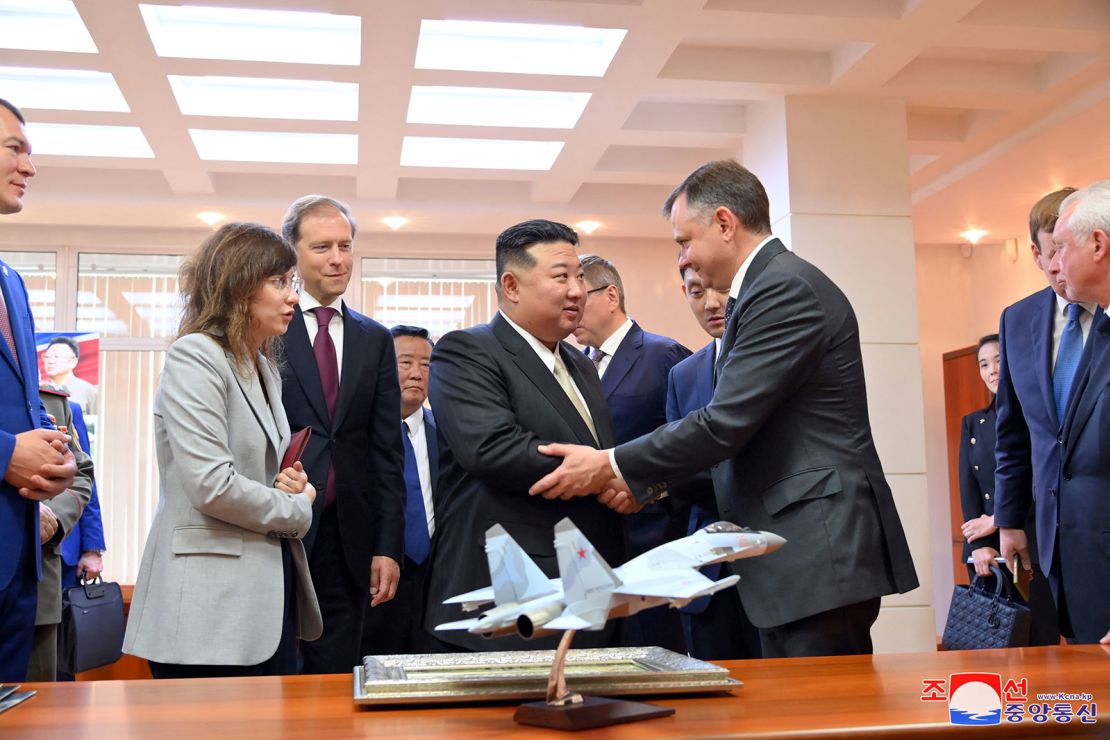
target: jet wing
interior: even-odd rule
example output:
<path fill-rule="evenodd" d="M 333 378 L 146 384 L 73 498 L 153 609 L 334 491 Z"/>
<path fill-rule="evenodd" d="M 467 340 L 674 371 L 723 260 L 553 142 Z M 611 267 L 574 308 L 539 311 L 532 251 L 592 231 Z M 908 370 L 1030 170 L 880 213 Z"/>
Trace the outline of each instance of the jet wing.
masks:
<path fill-rule="evenodd" d="M 542 629 L 549 630 L 583 630 L 592 628 L 594 625 L 578 616 L 564 613 L 564 614 L 544 624 Z"/>
<path fill-rule="evenodd" d="M 676 600 L 688 600 L 712 593 L 737 582 L 739 577 L 733 576 L 714 582 L 696 570 L 689 569 L 655 571 L 649 577 L 627 581 L 613 590 L 615 594 L 629 596 L 652 597 Z"/>
<path fill-rule="evenodd" d="M 452 622 L 444 623 L 436 626 L 434 631 L 466 630 L 469 630 L 477 625 L 479 621 L 479 618 L 473 618 Z"/>
<path fill-rule="evenodd" d="M 490 586 L 469 592 L 451 597 L 445 600 L 443 604 L 462 604 L 463 611 L 472 611 L 476 609 L 481 605 L 495 601 L 494 587 Z"/>

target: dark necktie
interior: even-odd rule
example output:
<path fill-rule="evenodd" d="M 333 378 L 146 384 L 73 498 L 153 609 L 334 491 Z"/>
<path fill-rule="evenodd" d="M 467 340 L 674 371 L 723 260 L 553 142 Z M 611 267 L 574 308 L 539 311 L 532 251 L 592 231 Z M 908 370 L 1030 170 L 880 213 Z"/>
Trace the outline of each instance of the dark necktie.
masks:
<path fill-rule="evenodd" d="M 1068 317 L 1061 338 L 1053 375 L 1053 388 L 1058 420 L 1062 425 L 1067 407 L 1072 385 L 1083 347 L 1083 339 L 1080 318 L 1084 309 L 1079 303 L 1072 303 L 1067 306 Z"/>
<path fill-rule="evenodd" d="M 314 353 L 318 368 L 324 398 L 330 421 L 334 419 L 339 387 L 339 380 L 337 358 L 335 346 L 329 332 L 329 323 L 336 310 L 328 307 L 318 307 L 313 310 L 318 325 L 318 329 L 313 346 Z M 330 507 L 334 502 L 336 497 L 336 487 L 335 460 L 333 459 L 328 471 L 324 495 L 324 508 Z"/>
<path fill-rule="evenodd" d="M 729 297 L 726 303 L 725 317 L 725 321 L 726 325 L 727 325 L 735 308 L 736 303 L 736 299 L 732 297 Z"/>
<path fill-rule="evenodd" d="M 405 455 L 404 476 L 407 493 L 405 516 L 405 554 L 417 564 L 423 563 L 430 551 L 430 541 L 427 524 L 427 516 L 414 447 L 411 441 L 407 423 L 402 420 L 401 427 Z"/>
<path fill-rule="evenodd" d="M 17 351 L 13 332 L 11 327 L 9 315 L 4 296 L 2 291 L 0 291 L 0 336 L 2 336 L 15 360 L 17 366 L 19 366 L 19 357 Z"/>
<path fill-rule="evenodd" d="M 590 351 L 590 358 L 600 375 L 600 365 L 607 354 L 599 348 L 592 348 Z"/>

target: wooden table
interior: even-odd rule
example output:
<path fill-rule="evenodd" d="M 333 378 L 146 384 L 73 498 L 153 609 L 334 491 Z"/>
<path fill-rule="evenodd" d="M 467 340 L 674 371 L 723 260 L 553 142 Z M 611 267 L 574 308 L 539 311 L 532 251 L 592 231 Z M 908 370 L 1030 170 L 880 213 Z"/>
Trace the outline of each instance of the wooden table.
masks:
<path fill-rule="evenodd" d="M 1090 645 L 1002 650 L 724 662 L 745 685 L 731 694 L 656 699 L 657 703 L 677 708 L 675 716 L 574 735 L 578 737 L 834 737 L 855 733 L 876 736 L 929 736 L 961 731 L 979 736 L 1057 736 L 1082 732 L 1110 737 L 1110 647 Z M 0 737 L 55 738 L 113 738 L 187 737 L 208 740 L 231 738 L 453 737 L 462 739 L 508 737 L 563 737 L 557 731 L 522 727 L 512 722 L 513 704 L 400 708 L 357 708 L 352 701 L 352 677 L 345 675 L 241 679 L 104 681 L 63 684 L 25 684 L 40 694 L 0 716 Z M 966 672 L 999 672 L 1003 680 L 1027 678 L 1030 702 L 1043 692 L 1091 693 L 1100 713 L 1095 724 L 1022 722 L 989 727 L 959 728 L 949 725 L 946 702 L 922 702 L 923 681 Z"/>

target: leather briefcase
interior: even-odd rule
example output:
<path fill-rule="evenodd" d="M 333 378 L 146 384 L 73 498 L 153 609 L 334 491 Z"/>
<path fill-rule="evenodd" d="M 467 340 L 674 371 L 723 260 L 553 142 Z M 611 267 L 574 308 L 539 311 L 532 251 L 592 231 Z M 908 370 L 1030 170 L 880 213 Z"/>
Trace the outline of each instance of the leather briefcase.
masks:
<path fill-rule="evenodd" d="M 117 582 L 102 582 L 99 576 L 88 583 L 82 578 L 81 584 L 64 590 L 62 596 L 62 616 L 59 628 L 58 661 L 60 671 L 71 673 L 78 673 L 114 663 L 121 657 L 125 625 L 122 592 Z"/>
<path fill-rule="evenodd" d="M 997 565 L 992 565 L 991 570 L 996 582 L 993 594 L 987 589 L 985 580 L 977 575 L 970 586 L 959 585 L 955 587 L 942 640 L 942 647 L 946 650 L 959 650 L 993 648 L 1020 647 L 1029 646 L 1031 618 L 1030 610 L 1015 592 L 1009 581 Z"/>

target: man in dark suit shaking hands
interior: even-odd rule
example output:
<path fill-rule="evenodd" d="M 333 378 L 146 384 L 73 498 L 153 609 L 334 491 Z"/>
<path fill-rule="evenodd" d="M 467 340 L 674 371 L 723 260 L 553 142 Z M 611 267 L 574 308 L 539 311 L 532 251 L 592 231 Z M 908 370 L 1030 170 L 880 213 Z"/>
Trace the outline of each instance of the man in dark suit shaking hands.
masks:
<path fill-rule="evenodd" d="M 551 442 L 571 442 L 596 448 L 615 444 L 613 428 L 595 368 L 581 352 L 562 341 L 577 327 L 585 298 L 585 280 L 576 250 L 577 234 L 565 225 L 536 219 L 508 228 L 496 240 L 498 311 L 490 323 L 445 334 L 432 352 L 429 398 L 454 459 L 440 467 L 441 506 L 437 511 L 427 602 L 427 628 L 463 617 L 459 608 L 441 603 L 447 598 L 491 584 L 484 547 L 485 530 L 499 522 L 549 577 L 559 575 L 552 528 L 564 517 L 570 517 L 610 564 L 624 563 L 623 540 L 619 517 L 595 500 L 548 501 L 527 495 L 530 484 L 556 468 L 559 460 L 540 454 L 539 445 Z M 554 647 L 559 635 L 529 641 L 509 636 L 492 643 L 461 630 L 434 633 L 448 648 L 471 650 L 539 649 Z M 612 626 L 600 632 L 581 632 L 574 643 L 580 648 L 611 645 Z"/>
<path fill-rule="evenodd" d="M 371 609 L 394 598 L 404 544 L 405 485 L 403 475 L 404 456 L 400 431 L 400 394 L 392 335 L 384 326 L 350 309 L 342 300 L 352 274 L 355 223 L 344 204 L 325 196 L 308 195 L 293 203 L 283 222 L 283 236 L 296 247 L 304 291 L 285 337 L 282 396 L 292 431 L 311 426 L 314 431 L 301 460 L 318 494 L 313 507 L 313 524 L 304 541 L 324 623 L 324 633 L 315 643 L 302 642 L 303 673 L 349 672 L 360 659 L 361 634 L 368 597 Z"/>
<path fill-rule="evenodd" d="M 841 290 L 813 265 L 797 257 L 770 233 L 768 196 L 758 178 L 734 161 L 717 161 L 694 170 L 664 204 L 679 247 L 679 268 L 692 267 L 707 287 L 728 292 L 726 321 L 713 396 L 708 406 L 609 452 L 551 444 L 541 451 L 566 458 L 559 470 L 534 484 L 531 492 L 553 498 L 599 491 L 612 478 L 622 478 L 631 493 L 604 494 L 602 499 L 619 506 L 632 495 L 639 504 L 656 498 L 684 476 L 711 467 L 721 518 L 785 536 L 788 545 L 770 556 L 735 563 L 743 608 L 759 631 L 764 657 L 788 657 L 872 652 L 870 631 L 884 595 L 911 590 L 918 585 L 907 542 L 874 445 L 868 417 L 858 327 L 852 308 Z"/>

